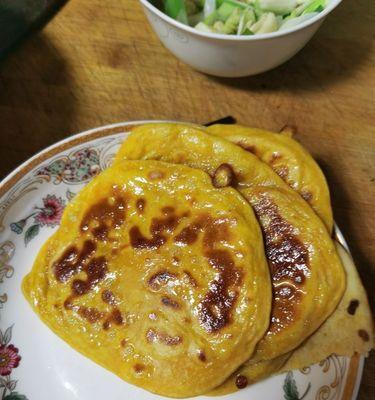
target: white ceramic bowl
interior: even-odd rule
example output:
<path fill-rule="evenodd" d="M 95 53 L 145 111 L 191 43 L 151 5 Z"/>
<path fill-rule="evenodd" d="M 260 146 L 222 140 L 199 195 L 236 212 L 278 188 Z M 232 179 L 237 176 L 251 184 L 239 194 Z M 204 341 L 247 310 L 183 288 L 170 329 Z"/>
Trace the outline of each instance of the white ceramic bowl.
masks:
<path fill-rule="evenodd" d="M 199 71 L 212 75 L 224 77 L 239 77 L 258 74 L 274 68 L 288 60 L 300 50 L 305 45 L 318 29 L 326 17 L 342 0 L 330 0 L 326 8 L 315 17 L 293 28 L 284 31 L 252 36 L 234 36 L 200 32 L 169 17 L 155 7 L 148 0 L 140 0 L 146 14 L 154 30 L 164 45 L 178 58 Z"/>

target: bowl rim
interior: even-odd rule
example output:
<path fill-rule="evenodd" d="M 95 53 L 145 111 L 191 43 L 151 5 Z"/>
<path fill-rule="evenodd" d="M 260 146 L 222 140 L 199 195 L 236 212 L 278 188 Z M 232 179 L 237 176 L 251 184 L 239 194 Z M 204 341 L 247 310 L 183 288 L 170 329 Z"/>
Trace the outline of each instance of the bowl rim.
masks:
<path fill-rule="evenodd" d="M 249 36 L 243 35 L 229 35 L 216 33 L 212 33 L 199 31 L 194 28 L 184 24 L 170 17 L 156 7 L 147 0 L 139 0 L 139 2 L 153 14 L 176 28 L 204 38 L 218 39 L 218 40 L 238 42 L 249 41 L 260 41 L 280 37 L 287 36 L 299 31 L 323 19 L 340 4 L 344 0 L 330 0 L 325 9 L 312 18 L 293 27 L 285 30 L 262 34 L 257 34 Z"/>

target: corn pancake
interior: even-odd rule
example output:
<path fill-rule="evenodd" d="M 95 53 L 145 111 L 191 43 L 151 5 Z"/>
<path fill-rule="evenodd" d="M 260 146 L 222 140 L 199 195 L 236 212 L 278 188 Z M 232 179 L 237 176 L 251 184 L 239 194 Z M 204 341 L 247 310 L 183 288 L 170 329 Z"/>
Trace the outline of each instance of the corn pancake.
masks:
<path fill-rule="evenodd" d="M 289 136 L 254 128 L 246 127 L 239 125 L 221 125 L 217 124 L 211 126 L 206 129 L 207 132 L 226 139 L 240 146 L 255 155 L 262 161 L 268 164 L 289 186 L 295 190 L 309 203 L 325 224 L 331 233 L 333 226 L 333 218 L 329 190 L 325 177 L 317 163 L 306 149 L 296 141 Z"/>
<path fill-rule="evenodd" d="M 320 219 L 298 193 L 293 190 L 266 164 L 260 161 L 256 156 L 225 140 L 188 125 L 172 124 L 149 124 L 134 129 L 119 150 L 115 162 L 120 162 L 125 159 L 151 159 L 186 165 L 203 170 L 211 175 L 214 184 L 218 187 L 233 186 L 250 202 L 262 227 L 273 284 L 273 308 L 270 328 L 262 341 L 258 344 L 256 353 L 243 368 L 251 368 L 251 364 L 264 360 L 270 360 L 289 352 L 298 346 L 317 329 L 334 310 L 341 298 L 345 287 L 345 274 L 328 231 Z"/>
<path fill-rule="evenodd" d="M 268 327 L 271 302 L 271 286 L 261 232 L 251 207 L 233 188 L 213 188 L 210 177 L 200 170 L 154 161 L 124 161 L 104 171 L 90 182 L 66 207 L 59 229 L 43 246 L 30 273 L 23 280 L 23 292 L 36 313 L 53 331 L 75 349 L 128 382 L 162 395 L 174 397 L 186 397 L 202 394 L 220 384 L 249 357 Z"/>

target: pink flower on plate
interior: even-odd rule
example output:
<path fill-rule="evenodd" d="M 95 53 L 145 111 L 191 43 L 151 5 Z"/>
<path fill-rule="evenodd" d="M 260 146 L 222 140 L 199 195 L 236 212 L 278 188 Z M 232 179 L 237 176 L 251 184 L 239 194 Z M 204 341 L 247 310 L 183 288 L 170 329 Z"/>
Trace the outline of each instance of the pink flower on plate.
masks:
<path fill-rule="evenodd" d="M 41 226 L 46 225 L 52 227 L 56 226 L 60 221 L 64 208 L 65 204 L 64 200 L 53 195 L 47 195 L 43 200 L 43 204 L 44 204 L 43 208 L 40 208 L 40 212 L 35 216 L 35 219 Z"/>
<path fill-rule="evenodd" d="M 14 346 L 11 344 L 7 346 L 3 345 L 0 346 L 0 375 L 3 376 L 10 375 L 12 369 L 18 367 L 21 358 L 18 353 L 18 349 Z"/>

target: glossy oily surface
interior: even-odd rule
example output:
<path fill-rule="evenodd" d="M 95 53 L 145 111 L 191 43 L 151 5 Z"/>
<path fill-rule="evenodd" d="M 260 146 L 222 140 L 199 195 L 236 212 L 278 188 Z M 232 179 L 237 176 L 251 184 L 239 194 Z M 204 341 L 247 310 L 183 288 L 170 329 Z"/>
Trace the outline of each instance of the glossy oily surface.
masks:
<path fill-rule="evenodd" d="M 268 326 L 271 300 L 271 289 L 261 232 L 251 208 L 233 188 L 213 188 L 210 177 L 203 172 L 183 166 L 170 165 L 156 161 L 124 161 L 106 170 L 96 177 L 67 205 L 59 229 L 46 243 L 38 255 L 32 270 L 24 279 L 23 288 L 25 296 L 43 321 L 72 347 L 125 380 L 153 392 L 174 397 L 184 397 L 198 395 L 218 385 L 243 362 L 249 357 Z"/>
<path fill-rule="evenodd" d="M 188 126 L 165 124 L 137 127 L 124 143 L 118 153 L 117 160 L 129 158 L 148 159 L 161 159 L 168 162 L 181 163 L 199 168 L 212 175 L 214 183 L 219 175 L 218 181 L 223 182 L 223 164 L 226 170 L 230 167 L 234 174 L 227 174 L 227 184 L 234 185 L 253 207 L 262 228 L 273 284 L 273 302 L 271 326 L 266 336 L 259 344 L 254 356 L 245 368 L 249 368 L 254 361 L 269 360 L 291 351 L 303 342 L 332 312 L 338 303 L 345 287 L 345 275 L 329 234 L 323 223 L 307 203 L 264 163 L 251 154 L 231 143 Z M 153 138 L 153 147 L 148 140 L 151 134 Z"/>
<path fill-rule="evenodd" d="M 331 233 L 333 224 L 333 219 L 328 186 L 325 178 L 320 168 L 317 163 L 307 151 L 296 141 L 287 135 L 267 131 L 259 129 L 246 127 L 238 125 L 212 125 L 205 130 L 210 133 L 226 139 L 238 145 L 244 149 L 255 155 L 261 160 L 269 165 L 289 186 L 295 190 L 309 203 L 325 224 Z"/>
<path fill-rule="evenodd" d="M 321 221 L 317 218 L 311 208 L 304 206 L 303 200 L 284 192 L 280 189 L 259 188 L 251 191 L 247 188 L 244 192 L 252 205 L 261 224 L 265 239 L 265 246 L 273 283 L 273 305 L 271 323 L 270 327 L 265 337 L 259 344 L 257 350 L 257 359 L 271 359 L 279 354 L 281 348 L 288 351 L 294 348 L 319 327 L 324 320 L 333 312 L 342 296 L 345 286 L 345 275 L 342 265 L 332 241 Z"/>
<path fill-rule="evenodd" d="M 303 200 L 299 199 L 300 204 L 292 197 L 280 190 L 264 188 L 247 192 L 246 196 L 252 204 L 259 219 L 264 233 L 266 252 L 269 262 L 273 287 L 273 301 L 270 326 L 265 336 L 259 343 L 253 356 L 245 363 L 221 386 L 214 391 L 223 394 L 239 389 L 235 382 L 238 376 L 245 376 L 250 384 L 275 373 L 283 366 L 290 356 L 290 352 L 316 331 L 331 314 L 336 312 L 336 307 L 342 296 L 346 282 L 346 277 L 334 245 L 321 221 L 312 226 L 313 211 L 303 206 Z M 319 361 L 306 352 L 303 357 L 306 364 L 297 367 L 307 366 Z M 334 344 L 329 351 L 323 351 L 320 360 L 336 352 Z M 330 331 L 330 338 L 335 337 Z"/>

